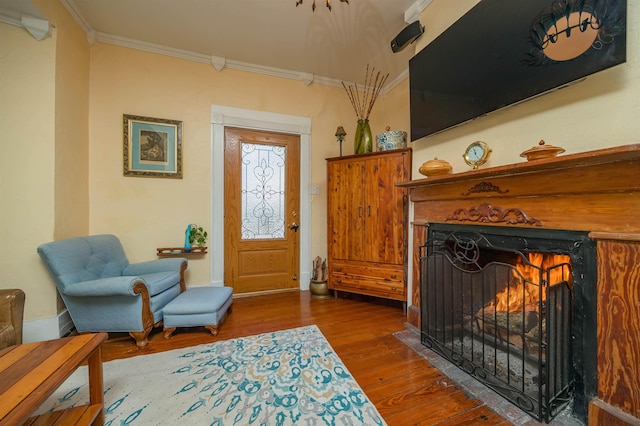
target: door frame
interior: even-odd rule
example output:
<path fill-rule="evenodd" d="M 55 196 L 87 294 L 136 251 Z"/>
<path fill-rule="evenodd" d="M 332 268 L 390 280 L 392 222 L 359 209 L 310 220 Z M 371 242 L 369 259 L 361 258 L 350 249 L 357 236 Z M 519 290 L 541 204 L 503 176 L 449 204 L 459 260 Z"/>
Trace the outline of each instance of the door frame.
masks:
<path fill-rule="evenodd" d="M 300 138 L 300 234 L 299 257 L 300 261 L 299 282 L 299 290 L 308 290 L 311 276 L 311 202 L 310 189 L 311 167 L 310 161 L 311 127 L 311 118 L 216 105 L 211 105 L 211 112 L 211 209 L 211 233 L 210 237 L 211 285 L 220 286 L 224 285 L 224 135 L 224 131 L 227 126 L 263 131 L 297 134 Z"/>

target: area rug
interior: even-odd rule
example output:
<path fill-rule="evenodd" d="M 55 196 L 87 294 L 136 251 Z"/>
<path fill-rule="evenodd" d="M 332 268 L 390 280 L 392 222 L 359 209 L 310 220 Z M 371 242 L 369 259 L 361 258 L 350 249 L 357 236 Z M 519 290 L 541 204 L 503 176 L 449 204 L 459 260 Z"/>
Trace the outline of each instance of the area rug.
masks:
<path fill-rule="evenodd" d="M 385 422 L 341 361 L 316 325 L 247 337 L 104 363 L 105 425 L 380 425 Z M 88 403 L 87 368 L 81 367 L 43 404 L 38 413 L 67 408 Z"/>

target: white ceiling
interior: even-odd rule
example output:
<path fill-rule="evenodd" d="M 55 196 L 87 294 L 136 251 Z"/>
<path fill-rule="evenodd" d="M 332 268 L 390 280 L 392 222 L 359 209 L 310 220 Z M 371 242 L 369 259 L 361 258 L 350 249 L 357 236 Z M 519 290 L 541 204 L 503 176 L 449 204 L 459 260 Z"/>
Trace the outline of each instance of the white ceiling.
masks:
<path fill-rule="evenodd" d="M 391 53 L 390 41 L 408 24 L 404 17 L 411 23 L 431 0 L 349 0 L 348 4 L 339 0 L 332 0 L 332 12 L 325 7 L 325 0 L 316 0 L 316 10 L 312 12 L 312 0 L 303 0 L 303 4 L 296 8 L 296 0 L 61 0 L 91 38 L 100 41 L 206 61 L 240 69 L 265 68 L 268 72 L 283 71 L 292 75 L 303 74 L 300 79 L 331 84 L 341 81 L 362 83 L 368 63 L 383 74 L 390 73 L 388 84 L 407 75 L 408 61 L 413 55 L 412 45 L 399 53 Z M 0 9 L 19 3 L 30 4 L 29 0 L 0 0 Z"/>

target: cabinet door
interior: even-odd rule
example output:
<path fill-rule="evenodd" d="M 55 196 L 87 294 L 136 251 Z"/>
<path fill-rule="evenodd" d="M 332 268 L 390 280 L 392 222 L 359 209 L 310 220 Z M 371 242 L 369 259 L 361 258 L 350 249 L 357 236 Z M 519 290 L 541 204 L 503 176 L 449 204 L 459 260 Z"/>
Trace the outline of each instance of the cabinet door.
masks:
<path fill-rule="evenodd" d="M 400 188 L 396 187 L 394 183 L 406 181 L 408 177 L 407 164 L 407 155 L 399 153 L 382 156 L 365 160 L 364 184 L 365 198 L 365 215 L 364 246 L 366 251 L 365 260 L 372 262 L 394 264 L 402 264 L 404 260 L 405 233 L 404 229 L 405 215 L 404 191 Z"/>
<path fill-rule="evenodd" d="M 329 258 L 336 259 L 363 260 L 363 238 L 364 202 L 362 185 L 363 179 L 363 161 L 336 161 L 328 163 L 327 187 L 329 228 L 328 227 Z"/>

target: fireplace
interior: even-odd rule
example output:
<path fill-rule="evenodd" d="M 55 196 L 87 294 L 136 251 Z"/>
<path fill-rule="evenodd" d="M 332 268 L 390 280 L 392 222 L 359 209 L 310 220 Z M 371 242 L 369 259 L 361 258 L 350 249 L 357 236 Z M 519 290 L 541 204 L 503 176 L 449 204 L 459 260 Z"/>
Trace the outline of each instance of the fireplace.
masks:
<path fill-rule="evenodd" d="M 422 343 L 482 382 L 537 419 L 548 422 L 573 400 L 575 415 L 586 419 L 587 403 L 596 393 L 596 383 L 585 379 L 585 365 L 591 372 L 596 365 L 596 350 L 595 315 L 585 307 L 592 306 L 595 299 L 595 243 L 582 232 L 438 224 L 428 226 L 427 243 L 421 247 L 421 334 Z"/>
<path fill-rule="evenodd" d="M 420 331 L 423 343 L 538 419 L 547 421 L 566 405 L 575 418 L 589 424 L 636 424 L 640 423 L 640 311 L 640 145 L 629 145 L 417 180 L 397 184 L 407 190 L 413 206 L 411 276 L 407 320 Z M 517 304 L 506 297 L 517 295 L 526 300 Z"/>

